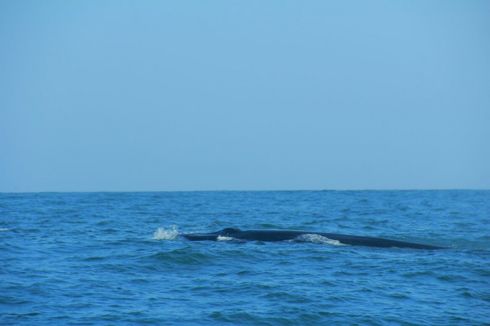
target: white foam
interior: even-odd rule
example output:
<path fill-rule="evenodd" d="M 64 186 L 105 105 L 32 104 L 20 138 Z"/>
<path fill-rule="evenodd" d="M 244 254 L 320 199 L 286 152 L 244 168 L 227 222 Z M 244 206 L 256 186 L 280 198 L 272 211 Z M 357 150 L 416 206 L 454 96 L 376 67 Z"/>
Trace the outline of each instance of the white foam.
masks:
<path fill-rule="evenodd" d="M 296 238 L 296 240 L 320 244 L 324 244 L 338 246 L 343 246 L 346 245 L 337 240 L 331 239 L 327 237 L 321 235 L 315 234 L 303 234 Z"/>
<path fill-rule="evenodd" d="M 217 238 L 218 241 L 230 241 L 235 239 L 232 237 L 223 236 L 219 235 Z"/>
<path fill-rule="evenodd" d="M 162 227 L 160 227 L 155 231 L 153 235 L 153 239 L 158 240 L 173 240 L 177 238 L 179 233 L 178 230 L 177 226 L 173 225 L 168 229 L 166 229 Z"/>

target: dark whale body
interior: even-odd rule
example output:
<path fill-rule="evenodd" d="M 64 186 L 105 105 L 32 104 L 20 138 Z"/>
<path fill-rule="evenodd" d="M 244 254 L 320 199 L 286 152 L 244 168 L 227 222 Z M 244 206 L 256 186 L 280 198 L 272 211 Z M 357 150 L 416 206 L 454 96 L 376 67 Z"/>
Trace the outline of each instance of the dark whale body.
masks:
<path fill-rule="evenodd" d="M 341 244 L 350 245 L 388 248 L 389 247 L 421 249 L 443 249 L 443 247 L 393 240 L 373 237 L 356 236 L 331 233 L 300 231 L 278 230 L 241 230 L 237 228 L 226 228 L 220 231 L 209 233 L 182 234 L 187 239 L 193 241 L 201 241 L 205 240 L 212 241 L 217 241 L 219 237 L 229 237 L 237 240 L 248 241 L 246 240 L 257 241 L 262 241 L 266 242 L 292 240 L 299 240 L 304 235 L 310 234 L 319 235 L 326 238 L 340 242 Z"/>

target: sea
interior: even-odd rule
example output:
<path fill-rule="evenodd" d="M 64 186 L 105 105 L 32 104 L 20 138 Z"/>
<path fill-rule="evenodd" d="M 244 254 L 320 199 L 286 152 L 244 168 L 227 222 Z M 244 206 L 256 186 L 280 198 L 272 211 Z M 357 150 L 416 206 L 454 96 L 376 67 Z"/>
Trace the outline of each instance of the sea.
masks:
<path fill-rule="evenodd" d="M 38 193 L 0 193 L 0 325 L 328 325 L 490 325 L 490 191 L 460 190 L 428 191 L 262 191 Z M 243 229 L 283 229 L 379 237 L 448 247 L 441 250 L 424 250 L 351 246 L 332 241 L 319 241 L 313 237 L 310 241 L 261 242 L 217 241 L 188 241 L 182 237 L 182 233 L 215 231 L 227 227 L 237 227 Z"/>

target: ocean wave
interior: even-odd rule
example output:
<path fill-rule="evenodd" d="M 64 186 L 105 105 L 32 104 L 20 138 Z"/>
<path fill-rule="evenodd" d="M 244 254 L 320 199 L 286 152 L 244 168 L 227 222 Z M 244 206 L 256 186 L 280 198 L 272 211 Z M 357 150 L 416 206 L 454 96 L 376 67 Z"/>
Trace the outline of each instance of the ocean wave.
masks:
<path fill-rule="evenodd" d="M 153 235 L 153 239 L 156 240 L 173 240 L 177 238 L 179 234 L 179 232 L 177 226 L 173 225 L 170 228 L 166 229 L 162 227 L 157 228 Z"/>
<path fill-rule="evenodd" d="M 490 324 L 488 311 L 490 270 L 487 266 L 490 255 L 490 237 L 487 226 L 490 203 L 490 191 L 352 192 L 233 192 L 69 194 L 0 194 L 0 249 L 2 261 L 0 272 L 9 276 L 0 282 L 0 325 L 87 324 L 101 324 L 236 325 L 311 325 L 334 324 L 383 325 L 400 324 L 469 325 Z M 237 225 L 246 229 L 313 230 L 296 241 L 271 243 L 234 239 L 230 241 L 188 241 L 182 233 L 216 230 Z M 437 251 L 405 250 L 347 246 L 314 234 L 317 231 L 392 238 L 403 241 L 435 244 L 451 248 Z M 68 204 L 53 204 L 47 199 L 66 196 L 66 201 L 77 213 L 63 213 Z M 433 206 L 447 207 L 447 211 L 436 214 L 421 203 L 425 201 Z M 398 203 L 412 208 L 403 214 L 398 209 Z M 369 198 L 369 203 L 357 206 L 358 198 Z M 364 215 L 382 209 L 389 211 L 378 218 L 375 213 Z M 372 223 L 375 230 L 362 229 Z M 451 211 L 460 212 L 456 219 Z M 108 199 L 101 205 L 100 197 Z"/>
<path fill-rule="evenodd" d="M 344 246 L 346 245 L 337 240 L 331 239 L 321 235 L 315 234 L 304 234 L 299 236 L 295 239 L 297 241 L 314 243 L 338 246 Z"/>
<path fill-rule="evenodd" d="M 150 255 L 149 258 L 160 262 L 177 264 L 178 265 L 198 265 L 208 263 L 212 257 L 211 255 L 202 252 L 196 251 L 191 248 L 181 248 L 168 251 L 160 252 Z"/>

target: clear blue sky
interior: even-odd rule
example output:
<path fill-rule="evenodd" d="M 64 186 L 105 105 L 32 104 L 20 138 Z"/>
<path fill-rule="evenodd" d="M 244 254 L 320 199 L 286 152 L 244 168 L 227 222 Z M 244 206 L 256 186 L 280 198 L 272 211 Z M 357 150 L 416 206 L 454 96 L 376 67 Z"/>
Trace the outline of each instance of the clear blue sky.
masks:
<path fill-rule="evenodd" d="M 194 190 L 251 189 L 389 189 L 490 188 L 490 1 L 452 0 L 378 1 L 261 1 L 94 1 L 0 1 L 0 191 Z"/>

